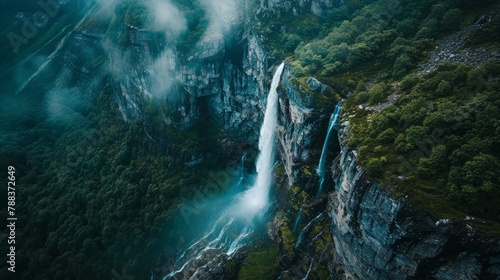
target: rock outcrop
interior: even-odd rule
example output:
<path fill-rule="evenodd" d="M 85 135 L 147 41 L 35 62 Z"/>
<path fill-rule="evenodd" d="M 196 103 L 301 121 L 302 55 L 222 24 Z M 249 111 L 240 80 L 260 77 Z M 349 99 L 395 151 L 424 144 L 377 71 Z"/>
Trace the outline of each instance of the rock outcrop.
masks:
<path fill-rule="evenodd" d="M 221 68 L 221 79 L 216 83 L 217 87 L 209 98 L 211 116 L 217 121 L 222 124 L 228 136 L 234 139 L 247 140 L 255 143 L 258 139 L 260 125 L 262 121 L 267 93 L 267 86 L 269 79 L 267 69 L 267 57 L 266 53 L 256 37 L 252 34 L 248 34 L 240 44 L 242 49 L 241 65 L 235 65 L 227 56 Z"/>
<path fill-rule="evenodd" d="M 429 213 L 414 210 L 405 198 L 396 197 L 393 193 L 367 177 L 363 169 L 356 162 L 356 151 L 349 151 L 344 144 L 333 168 L 333 175 L 335 183 L 335 191 L 329 194 L 329 204 L 337 257 L 343 262 L 345 271 L 356 278 L 365 279 L 498 279 L 500 270 L 500 240 L 481 236 L 475 231 L 470 218 L 460 221 L 440 219 Z"/>
<path fill-rule="evenodd" d="M 278 148 L 288 179 L 288 186 L 291 187 L 297 179 L 301 177 L 300 173 L 304 165 L 311 164 L 318 156 L 312 157 L 320 153 L 323 133 L 317 133 L 326 130 L 327 115 L 323 111 L 313 107 L 311 103 L 300 96 L 303 95 L 308 95 L 291 84 L 291 68 L 287 67 L 284 72 L 282 78 L 282 93 L 280 96 L 280 109 L 278 133 Z"/>
<path fill-rule="evenodd" d="M 420 64 L 420 70 L 417 74 L 422 75 L 428 73 L 435 69 L 440 63 L 451 62 L 460 63 L 473 66 L 478 66 L 493 58 L 500 58 L 500 53 L 497 51 L 487 51 L 484 47 L 476 48 L 463 48 L 472 35 L 489 24 L 491 21 L 494 14 L 498 13 L 499 9 L 488 14 L 484 14 L 472 24 L 458 31 L 444 39 L 443 42 L 428 54 L 429 58 L 427 62 Z"/>
<path fill-rule="evenodd" d="M 165 113 L 166 125 L 172 125 L 183 128 L 199 118 L 205 119 L 210 118 L 222 125 L 228 137 L 235 139 L 244 139 L 250 142 L 257 141 L 267 89 L 268 78 L 266 53 L 253 33 L 237 33 L 235 38 L 228 38 L 213 30 L 206 34 L 197 44 L 195 53 L 185 58 L 176 51 L 174 46 L 164 45 L 162 38 L 156 38 L 157 34 L 128 27 L 122 37 L 130 38 L 133 51 L 109 51 L 111 64 L 116 67 L 112 69 L 113 79 L 112 83 L 116 100 L 125 120 L 144 119 L 145 101 L 155 98 L 176 109 L 172 116 Z M 234 44 L 228 44 L 229 39 Z"/>

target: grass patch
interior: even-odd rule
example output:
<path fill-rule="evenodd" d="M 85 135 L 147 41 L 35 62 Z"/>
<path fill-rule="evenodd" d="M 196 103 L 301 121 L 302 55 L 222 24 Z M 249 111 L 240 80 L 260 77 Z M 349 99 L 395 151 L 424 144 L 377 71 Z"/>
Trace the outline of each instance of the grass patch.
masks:
<path fill-rule="evenodd" d="M 242 266 L 237 279 L 242 280 L 252 280 L 256 279 L 265 280 L 271 280 L 276 279 L 279 275 L 279 248 L 274 244 L 267 249 L 256 249 L 249 251 L 246 263 Z"/>
<path fill-rule="evenodd" d="M 284 174 L 285 174 L 285 169 L 283 164 L 278 165 L 275 169 L 275 171 L 274 171 L 276 175 L 280 176 Z"/>

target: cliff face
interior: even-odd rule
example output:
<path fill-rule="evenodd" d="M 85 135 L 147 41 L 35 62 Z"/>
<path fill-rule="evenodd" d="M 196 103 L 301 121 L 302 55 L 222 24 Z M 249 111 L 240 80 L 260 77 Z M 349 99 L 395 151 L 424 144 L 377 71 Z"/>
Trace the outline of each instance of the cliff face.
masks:
<path fill-rule="evenodd" d="M 278 133 L 278 148 L 282 162 L 288 178 L 288 186 L 290 187 L 298 180 L 304 177 L 303 170 L 304 165 L 315 165 L 316 160 L 319 160 L 319 155 L 326 128 L 326 124 L 328 117 L 323 109 L 319 109 L 314 107 L 308 93 L 304 92 L 304 89 L 295 87 L 291 81 L 291 67 L 287 67 L 282 76 L 282 92 L 280 96 L 280 109 Z"/>
<path fill-rule="evenodd" d="M 161 34 L 143 31 L 131 26 L 123 26 L 117 34 L 115 38 L 108 38 L 107 46 L 105 50 L 105 54 L 109 61 L 109 69 L 114 98 L 119 107 L 123 117 L 126 121 L 142 119 L 144 113 L 145 101 L 152 98 L 155 85 L 154 70 L 161 70 L 165 71 L 165 79 L 169 78 L 170 72 L 174 70 L 175 66 L 175 61 L 165 50 L 165 44 Z M 164 57 L 159 69 L 155 69 L 154 60 L 162 54 Z M 169 84 L 164 90 L 169 90 L 175 86 Z M 117 46 L 115 42 L 121 42 Z"/>
<path fill-rule="evenodd" d="M 96 75 L 96 71 L 105 69 L 109 75 L 109 84 L 113 92 L 113 96 L 125 121 L 140 120 L 148 127 L 147 112 L 148 103 L 167 104 L 170 110 L 161 110 L 163 124 L 182 128 L 188 126 L 197 120 L 209 118 L 221 124 L 227 136 L 232 139 L 253 142 L 257 141 L 270 79 L 273 69 L 269 69 L 268 55 L 258 35 L 254 34 L 248 26 L 250 22 L 236 16 L 226 15 L 232 19 L 230 32 L 221 31 L 216 28 L 208 28 L 195 48 L 196 52 L 187 55 L 182 53 L 162 33 L 143 30 L 127 25 L 122 26 L 112 38 L 107 38 L 103 31 L 84 27 L 74 32 L 66 44 L 62 61 L 63 67 L 58 77 L 59 85 L 77 87 L 86 93 L 99 91 L 88 84 L 97 84 L 104 74 Z M 316 130 L 322 131 L 327 117 L 325 112 L 314 108 L 310 99 L 302 97 L 306 92 L 302 89 L 295 89 L 290 80 L 290 68 L 284 75 L 283 84 L 287 93 L 281 103 L 282 114 L 280 133 L 282 152 L 288 153 L 285 166 L 290 179 L 297 177 L 296 163 L 306 163 L 315 152 L 313 143 L 321 145 L 321 140 L 305 136 Z M 272 11 L 285 8 L 286 12 L 292 12 L 291 7 L 298 8 L 297 13 L 310 12 L 319 16 L 327 12 L 334 5 L 331 0 L 301 1 L 283 3 L 279 1 L 263 1 L 260 6 Z M 78 84 L 71 83 L 78 80 Z"/>
<path fill-rule="evenodd" d="M 333 189 L 327 196 L 327 204 L 321 197 L 314 197 L 311 187 L 315 187 L 316 175 L 304 173 L 302 167 L 315 164 L 318 156 L 311 139 L 322 133 L 313 126 L 321 126 L 321 121 L 317 119 L 319 113 L 293 102 L 294 87 L 288 88 L 287 79 L 288 72 L 283 75 L 283 93 L 280 98 L 280 124 L 278 140 L 279 156 L 285 168 L 285 180 L 278 180 L 279 192 L 287 194 L 284 204 L 285 215 L 277 213 L 269 226 L 269 235 L 281 245 L 283 250 L 281 264 L 286 269 L 284 277 L 303 277 L 326 266 L 332 276 L 337 271 L 356 279 L 500 279 L 500 239 L 484 236 L 471 216 L 461 220 L 441 219 L 428 212 L 415 210 L 405 197 L 399 197 L 383 186 L 370 180 L 356 161 L 356 151 L 349 151 L 346 146 L 348 127 L 344 127 L 340 134 L 340 152 L 331 165 Z M 334 240 L 329 244 L 326 234 L 331 234 Z M 295 244 L 293 251 L 285 245 L 291 242 Z M 322 213 L 326 211 L 330 219 L 323 219 Z M 301 188 L 285 189 L 295 184 Z M 323 231 L 313 231 L 320 226 L 324 226 Z"/>
<path fill-rule="evenodd" d="M 287 13 L 300 14 L 307 12 L 319 17 L 323 17 L 326 16 L 328 11 L 335 7 L 335 1 L 331 0 L 293 0 L 289 1 L 277 0 L 261 0 L 260 8 L 273 11 L 283 11 Z"/>
<path fill-rule="evenodd" d="M 278 204 L 277 208 L 284 211 L 277 211 L 268 224 L 268 233 L 271 238 L 280 245 L 281 251 L 280 267 L 283 271 L 278 279 L 316 279 L 335 274 L 335 264 L 333 258 L 334 245 L 331 231 L 332 227 L 331 220 L 327 214 L 327 201 L 325 196 L 317 194 L 319 180 L 316 171 L 328 126 L 328 122 L 331 112 L 327 106 L 318 106 L 317 101 L 329 90 L 334 91 L 330 88 L 311 77 L 302 85 L 292 76 L 293 68 L 286 66 L 281 79 L 281 85 L 278 89 L 279 95 L 279 105 L 277 147 L 280 165 L 283 171 L 277 174 L 275 194 L 278 198 Z"/>
<path fill-rule="evenodd" d="M 500 271 L 499 255 L 500 251 L 499 239 L 481 237 L 470 223 L 472 218 L 467 218 L 462 221 L 439 219 L 430 214 L 415 211 L 404 198 L 398 198 L 375 182 L 371 182 L 365 175 L 363 170 L 356 162 L 356 152 L 347 150 L 346 145 L 341 145 L 341 152 L 337 159 L 333 168 L 333 176 L 335 183 L 335 192 L 330 193 L 328 197 L 337 257 L 342 261 L 347 272 L 360 279 L 426 279 L 430 277 L 438 279 L 498 279 Z"/>
<path fill-rule="evenodd" d="M 111 56 L 111 65 L 119 65 L 120 69 L 115 69 L 113 85 L 115 97 L 125 120 L 143 119 L 144 114 L 145 100 L 160 96 L 160 102 L 164 102 L 175 108 L 176 117 L 165 114 L 165 125 L 185 126 L 200 118 L 211 118 L 221 124 L 229 138 L 248 140 L 254 142 L 258 139 L 258 134 L 266 92 L 267 70 L 267 55 L 253 34 L 237 34 L 230 44 L 225 36 L 216 32 L 205 35 L 196 47 L 197 52 L 187 58 L 183 58 L 172 46 L 161 46 L 162 41 L 153 34 L 128 28 L 131 34 L 125 35 L 132 40 L 130 44 L 134 46 L 134 53 L 120 54 L 115 57 Z M 122 60 L 129 66 L 124 68 Z M 164 48 L 163 52 L 157 50 Z"/>
<path fill-rule="evenodd" d="M 99 67 L 101 62 L 105 59 L 102 47 L 102 36 L 88 32 L 75 32 L 69 35 L 68 41 L 63 52 L 61 54 L 62 58 L 62 66 L 58 72 L 55 84 L 56 86 L 61 88 L 72 87 L 78 87 L 83 94 L 90 94 L 100 87 Z"/>
<path fill-rule="evenodd" d="M 260 125 L 262 121 L 267 93 L 267 83 L 269 74 L 267 71 L 267 55 L 255 35 L 251 34 L 241 39 L 241 46 L 242 56 L 240 65 L 234 63 L 227 56 L 220 66 L 220 71 L 221 79 L 213 83 L 214 87 L 210 93 L 209 101 L 210 115 L 217 121 L 223 125 L 227 135 L 234 139 L 255 142 L 258 140 Z"/>
<path fill-rule="evenodd" d="M 268 89 L 269 78 L 267 54 L 256 35 L 249 31 L 241 16 L 225 15 L 233 20 L 229 24 L 227 30 L 209 26 L 193 49 L 194 53 L 177 49 L 176 45 L 160 32 L 142 30 L 133 26 L 123 25 L 113 32 L 107 33 L 105 29 L 96 28 L 91 25 L 84 25 L 70 34 L 55 62 L 61 68 L 56 75 L 57 86 L 63 88 L 79 88 L 78 92 L 89 93 L 101 92 L 103 80 L 112 90 L 114 99 L 125 121 L 139 120 L 144 124 L 151 137 L 155 138 L 148 114 L 152 104 L 160 105 L 160 118 L 164 125 L 184 128 L 201 119 L 210 119 L 219 123 L 223 128 L 228 138 L 255 143 L 258 139 L 259 130 Z"/>

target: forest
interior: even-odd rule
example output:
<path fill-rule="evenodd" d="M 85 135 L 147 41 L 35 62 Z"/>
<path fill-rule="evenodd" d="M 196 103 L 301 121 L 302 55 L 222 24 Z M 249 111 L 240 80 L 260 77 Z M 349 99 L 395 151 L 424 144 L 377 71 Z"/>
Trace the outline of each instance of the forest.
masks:
<path fill-rule="evenodd" d="M 204 118 L 182 129 L 164 125 L 162 113 L 176 108 L 151 100 L 146 102 L 144 119 L 127 122 L 123 120 L 109 84 L 111 77 L 100 70 L 94 75 L 103 75 L 103 88 L 93 96 L 83 96 L 74 91 L 56 92 L 52 90 L 54 74 L 45 74 L 21 94 L 13 96 L 10 81 L 14 74 L 2 76 L 6 91 L 0 97 L 0 172 L 6 172 L 8 166 L 16 166 L 18 182 L 18 228 L 18 279 L 109 279 L 114 273 L 123 271 L 140 279 L 149 279 L 151 270 L 161 262 L 170 263 L 167 259 L 205 230 L 206 224 L 225 203 L 224 195 L 234 191 L 235 182 L 219 140 L 226 137 L 219 124 Z M 285 60 L 292 66 L 294 86 L 305 86 L 305 80 L 312 75 L 329 87 L 327 96 L 318 99 L 317 105 L 329 111 L 333 96 L 340 96 L 346 101 L 343 110 L 344 121 L 349 121 L 348 148 L 358 152 L 358 160 L 368 176 L 402 197 L 408 195 L 412 204 L 445 218 L 462 219 L 470 214 L 479 217 L 477 223 L 489 234 L 500 235 L 500 120 L 500 63 L 497 57 L 479 66 L 445 62 L 424 74 L 420 71 L 430 52 L 446 38 L 475 21 L 484 12 L 499 9 L 500 5 L 494 0 L 423 1 L 407 0 L 368 0 L 364 1 L 343 1 L 321 18 L 311 14 L 291 15 L 274 14 L 266 11 L 252 15 L 252 29 L 263 42 L 271 62 Z M 183 60 L 197 50 L 196 44 L 208 28 L 211 18 L 197 1 L 172 0 L 184 17 L 186 26 L 161 37 L 177 47 Z M 243 267 L 234 260 L 225 267 L 226 274 L 238 279 L 272 278 L 278 274 L 280 247 L 260 240 L 249 249 L 247 262 Z M 94 27 L 110 38 L 125 25 L 155 32 L 156 23 L 149 20 L 146 1 L 127 0 L 115 5 L 112 16 Z M 491 17 L 491 23 L 467 40 L 465 47 L 498 50 L 500 42 L 500 12 Z M 215 193 L 223 198 L 209 212 L 190 207 L 201 193 L 210 198 Z M 45 34 L 21 52 L 23 56 L 44 44 L 61 29 L 61 25 L 49 25 Z M 0 73 L 8 72 L 19 59 L 5 54 Z M 70 23 L 76 21 L 68 8 L 57 17 L 61 22 Z M 6 263 L 1 263 L 0 279 L 11 279 L 4 275 Z M 123 39 L 121 46 L 131 52 L 135 49 Z M 47 96 L 58 106 L 46 107 Z M 291 237 L 285 249 L 294 251 Z M 0 184 L 7 185 L 7 178 L 0 175 Z M 321 271 L 322 279 L 329 278 L 326 271 Z M 1 192 L 0 199 L 6 201 L 6 192 Z M 4 45 L 2 53 L 12 54 Z M 293 235 L 289 228 L 283 235 Z M 285 173 L 281 164 L 276 170 Z M 385 104 L 382 110 L 372 109 Z"/>
<path fill-rule="evenodd" d="M 396 91 L 402 97 L 393 105 L 372 117 L 369 122 L 354 120 L 352 137 L 348 143 L 353 147 L 357 147 L 361 161 L 370 176 L 403 193 L 412 188 L 424 194 L 432 194 L 440 198 L 438 204 L 426 203 L 426 207 L 432 206 L 432 210 L 452 216 L 442 204 L 446 201 L 455 209 L 497 221 L 500 219 L 497 202 L 500 197 L 499 180 L 499 132 L 500 122 L 491 116 L 497 116 L 500 112 L 498 97 L 498 86 L 495 82 L 500 76 L 500 64 L 496 61 L 491 61 L 478 68 L 473 68 L 458 64 L 446 63 L 439 66 L 437 70 L 423 76 L 408 76 L 401 81 Z M 353 105 L 377 101 L 367 100 L 366 95 L 372 99 L 380 91 L 383 96 L 390 92 L 387 85 L 381 83 L 372 87 L 365 96 L 364 92 L 359 92 Z M 419 198 L 419 194 L 414 194 L 409 197 Z"/>
<path fill-rule="evenodd" d="M 34 123 L 28 118 L 36 117 L 42 119 L 48 116 L 42 111 L 23 119 L 17 119 L 4 126 L 7 131 L 13 127 L 22 127 L 24 123 L 29 123 L 29 130 L 4 132 L 1 139 L 0 161 L 3 169 L 7 170 L 7 163 L 17 168 L 18 186 L 17 216 L 20 222 L 17 229 L 19 279 L 107 279 L 113 270 L 126 271 L 131 275 L 147 277 L 162 248 L 177 248 L 196 234 L 206 216 L 194 207 L 182 208 L 181 204 L 206 193 L 206 187 L 214 182 L 214 176 L 227 169 L 225 163 L 221 162 L 219 149 L 210 138 L 217 133 L 207 133 L 205 137 L 198 135 L 200 129 L 195 126 L 191 129 L 183 131 L 169 129 L 161 131 L 166 144 L 161 147 L 150 141 L 140 123 L 124 123 L 107 90 L 103 90 L 96 99 L 96 107 L 89 107 L 84 103 L 74 104 L 70 114 L 65 112 L 65 120 L 55 119 Z M 232 181 L 228 174 L 216 180 L 217 187 L 210 190 L 223 194 Z M 205 159 L 202 163 L 194 166 L 185 165 L 194 153 L 203 154 Z"/>

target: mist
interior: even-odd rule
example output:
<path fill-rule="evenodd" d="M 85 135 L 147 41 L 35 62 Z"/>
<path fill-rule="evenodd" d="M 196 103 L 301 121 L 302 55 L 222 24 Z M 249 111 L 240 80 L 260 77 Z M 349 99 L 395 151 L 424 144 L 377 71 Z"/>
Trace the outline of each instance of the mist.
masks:
<path fill-rule="evenodd" d="M 152 84 L 152 93 L 154 97 L 159 98 L 163 98 L 171 88 L 178 78 L 179 79 L 176 69 L 176 57 L 174 51 L 171 49 L 166 49 L 158 59 L 154 62 L 153 68 L 151 72 Z"/>
<path fill-rule="evenodd" d="M 45 100 L 45 104 L 47 109 L 47 120 L 52 123 L 65 126 L 70 125 L 76 125 L 77 123 L 85 121 L 86 119 L 82 113 L 89 110 L 91 106 L 90 98 L 80 94 L 76 89 L 56 88 L 47 92 Z"/>
<path fill-rule="evenodd" d="M 151 26 L 154 31 L 161 31 L 166 33 L 167 40 L 176 39 L 179 35 L 187 30 L 187 23 L 186 19 L 184 15 L 171 1 L 165 0 L 151 0 L 147 2 L 147 6 L 150 14 L 152 18 Z"/>
<path fill-rule="evenodd" d="M 118 3 L 120 3 L 120 1 L 118 0 L 96 0 L 96 4 L 98 9 L 101 11 L 112 12 L 115 8 Z"/>
<path fill-rule="evenodd" d="M 237 21 L 240 17 L 239 10 L 240 1 L 226 0 L 200 0 L 200 3 L 204 8 L 206 12 L 209 17 L 210 24 L 209 25 L 209 29 L 216 31 L 222 34 L 226 34 L 230 29 Z"/>
<path fill-rule="evenodd" d="M 187 31 L 187 21 L 184 14 L 169 0 L 150 0 L 147 5 L 149 11 L 152 18 L 152 30 L 165 33 L 166 40 L 170 44 L 177 42 L 180 35 Z M 157 98 L 163 98 L 167 93 L 178 77 L 176 73 L 176 58 L 175 51 L 168 46 L 154 62 L 150 73 L 152 84 L 150 93 Z"/>

